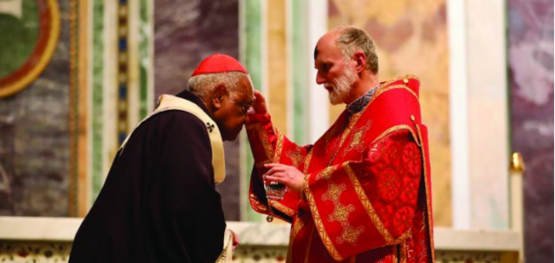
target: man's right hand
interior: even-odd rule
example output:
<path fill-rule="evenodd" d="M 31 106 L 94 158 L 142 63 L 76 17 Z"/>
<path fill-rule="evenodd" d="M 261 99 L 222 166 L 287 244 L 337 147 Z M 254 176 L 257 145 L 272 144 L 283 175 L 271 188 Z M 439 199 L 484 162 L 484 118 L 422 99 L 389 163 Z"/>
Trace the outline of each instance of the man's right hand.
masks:
<path fill-rule="evenodd" d="M 267 108 L 265 99 L 263 95 L 257 90 L 255 90 L 254 93 L 255 99 L 252 105 L 251 109 L 249 109 L 249 114 L 255 113 L 260 114 L 266 114 L 267 112 Z"/>

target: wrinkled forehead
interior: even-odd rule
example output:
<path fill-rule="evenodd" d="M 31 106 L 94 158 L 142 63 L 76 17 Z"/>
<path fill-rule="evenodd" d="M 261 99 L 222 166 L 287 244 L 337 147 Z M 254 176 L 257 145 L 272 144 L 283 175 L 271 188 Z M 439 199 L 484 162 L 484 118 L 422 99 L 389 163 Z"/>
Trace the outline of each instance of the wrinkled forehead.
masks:
<path fill-rule="evenodd" d="M 315 63 L 324 62 L 331 59 L 335 59 L 342 56 L 341 49 L 337 46 L 335 42 L 337 35 L 333 32 L 325 35 L 319 40 L 314 50 L 314 55 L 313 53 Z"/>

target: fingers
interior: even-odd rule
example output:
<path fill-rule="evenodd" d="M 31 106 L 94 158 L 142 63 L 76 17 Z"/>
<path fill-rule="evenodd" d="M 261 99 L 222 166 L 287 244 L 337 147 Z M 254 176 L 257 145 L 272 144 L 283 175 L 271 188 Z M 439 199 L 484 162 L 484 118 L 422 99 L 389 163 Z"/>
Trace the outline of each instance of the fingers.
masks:
<path fill-rule="evenodd" d="M 232 231 L 233 235 L 233 244 L 236 246 L 238 246 L 240 243 L 238 236 L 236 233 Z"/>
<path fill-rule="evenodd" d="M 301 181 L 301 185 L 304 178 L 304 175 L 294 167 L 292 166 L 276 163 L 271 163 L 269 164 L 265 164 L 265 168 L 270 168 L 263 176 L 264 184 L 268 185 L 273 182 L 276 182 L 284 185 L 292 189 L 296 189 L 299 183 L 296 181 Z"/>
<path fill-rule="evenodd" d="M 260 103 L 265 103 L 265 99 L 261 93 L 257 90 L 254 91 L 255 100 Z"/>
<path fill-rule="evenodd" d="M 285 180 L 291 177 L 290 170 L 294 167 L 277 163 L 269 163 L 271 164 L 267 164 L 263 165 L 267 168 L 271 168 L 265 173 L 264 178 L 270 181 L 274 181 L 269 179 L 273 178 L 280 178 L 279 180 Z M 281 183 L 283 182 L 279 181 L 277 181 Z"/>
<path fill-rule="evenodd" d="M 267 183 L 274 182 L 283 183 L 281 184 L 286 184 L 286 185 L 290 183 L 292 178 L 292 175 L 285 171 L 280 171 L 272 174 L 265 174 L 264 177 Z"/>
<path fill-rule="evenodd" d="M 269 164 L 264 164 L 265 169 L 266 168 L 271 168 L 269 169 L 276 167 L 280 167 L 285 168 L 290 166 L 278 163 L 267 163 Z"/>
<path fill-rule="evenodd" d="M 275 182 L 283 184 L 287 186 L 289 184 L 290 180 L 290 179 L 283 174 L 281 173 L 273 175 L 266 175 L 265 178 L 267 184 L 272 183 L 270 182 Z"/>
<path fill-rule="evenodd" d="M 272 175 L 278 172 L 284 172 L 287 170 L 287 166 L 285 165 L 273 163 L 269 163 L 271 164 L 264 164 L 265 168 L 270 168 L 266 173 L 266 175 Z"/>
<path fill-rule="evenodd" d="M 284 172 L 286 171 L 286 167 L 277 166 L 272 168 L 266 172 L 266 175 L 273 175 L 275 173 L 280 172 Z"/>
<path fill-rule="evenodd" d="M 230 230 L 230 231 L 232 234 L 232 239 L 233 251 L 235 251 L 240 244 L 238 236 L 234 231 Z"/>
<path fill-rule="evenodd" d="M 261 93 L 259 91 L 255 90 L 255 100 L 252 106 L 252 107 L 257 113 L 261 114 L 265 114 L 267 111 L 265 99 Z"/>

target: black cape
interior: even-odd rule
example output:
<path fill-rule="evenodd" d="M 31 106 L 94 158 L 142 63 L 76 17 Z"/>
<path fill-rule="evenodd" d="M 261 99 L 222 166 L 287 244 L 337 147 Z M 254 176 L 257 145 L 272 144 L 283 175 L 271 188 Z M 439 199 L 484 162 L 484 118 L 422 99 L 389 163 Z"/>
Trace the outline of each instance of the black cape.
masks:
<path fill-rule="evenodd" d="M 214 262 L 222 251 L 224 234 L 226 226 L 220 196 L 215 189 L 212 164 L 212 153 L 207 128 L 201 120 L 189 113 L 177 110 L 172 110 L 157 114 L 140 125 L 130 138 L 122 152 L 117 154 L 102 189 L 93 206 L 82 223 L 75 237 L 69 261 L 78 262 Z M 198 98 L 185 90 L 177 96 L 188 100 L 196 104 L 206 112 L 206 108 Z"/>

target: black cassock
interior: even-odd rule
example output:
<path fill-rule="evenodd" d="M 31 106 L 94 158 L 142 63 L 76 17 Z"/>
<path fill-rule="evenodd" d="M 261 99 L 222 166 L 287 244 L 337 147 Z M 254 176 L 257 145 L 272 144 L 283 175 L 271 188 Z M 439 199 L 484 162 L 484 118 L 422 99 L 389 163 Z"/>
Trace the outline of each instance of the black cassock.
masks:
<path fill-rule="evenodd" d="M 182 111 L 172 110 L 157 114 L 140 125 L 130 138 L 122 152 L 116 155 L 105 183 L 97 199 L 81 225 L 76 235 L 70 257 L 70 262 L 214 262 L 223 250 L 224 233 L 226 226 L 219 193 L 215 189 L 212 162 L 212 154 L 207 128 L 203 122 L 192 114 Z M 177 95 L 196 104 L 206 112 L 206 108 L 197 97 L 185 91 Z"/>

